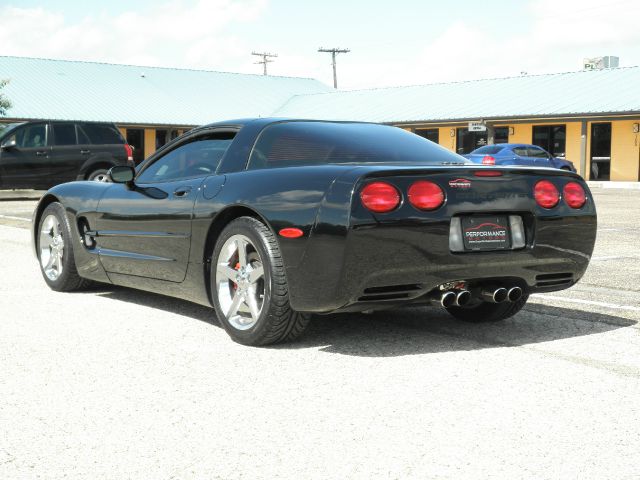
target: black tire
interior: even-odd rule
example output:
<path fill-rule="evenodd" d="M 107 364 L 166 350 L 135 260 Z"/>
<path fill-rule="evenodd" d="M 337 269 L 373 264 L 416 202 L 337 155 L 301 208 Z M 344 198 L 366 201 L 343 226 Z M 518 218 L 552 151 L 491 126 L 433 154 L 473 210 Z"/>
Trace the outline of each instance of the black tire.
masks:
<path fill-rule="evenodd" d="M 108 170 L 103 168 L 99 168 L 99 169 L 94 170 L 89 173 L 86 178 L 90 181 L 94 181 L 109 182 L 107 174 L 108 174 Z"/>
<path fill-rule="evenodd" d="M 211 288 L 214 306 L 219 321 L 233 340 L 241 344 L 252 346 L 261 346 L 295 340 L 304 333 L 311 316 L 293 310 L 289 302 L 288 287 L 283 262 L 276 237 L 270 229 L 257 219 L 250 217 L 240 217 L 229 223 L 221 233 L 214 248 L 211 263 Z M 246 263 L 259 265 L 263 270 L 262 284 L 260 288 L 262 298 L 259 316 L 255 314 L 255 319 L 247 319 L 254 324 L 242 330 L 237 325 L 236 315 L 231 314 L 228 319 L 219 296 L 223 296 L 222 303 L 236 298 L 242 288 L 241 284 L 226 280 L 224 276 L 217 275 L 218 264 L 241 271 L 240 261 L 233 267 L 234 260 L 227 262 L 225 256 L 229 250 L 222 251 L 229 248 L 228 243 L 239 237 L 248 239 Z M 249 302 L 241 303 L 241 307 L 249 308 Z M 225 310 L 230 313 L 231 308 Z M 225 292 L 226 287 L 230 293 Z M 251 295 L 245 291 L 246 296 Z"/>
<path fill-rule="evenodd" d="M 528 299 L 528 294 L 523 293 L 522 297 L 518 300 L 514 302 L 493 303 L 484 301 L 473 306 L 465 307 L 451 307 L 447 308 L 448 313 L 460 320 L 473 323 L 495 322 L 504 320 L 511 317 L 520 311 L 525 305 Z"/>
<path fill-rule="evenodd" d="M 54 202 L 47 206 L 41 215 L 36 234 L 37 251 L 40 269 L 44 279 L 47 284 L 52 290 L 68 292 L 85 288 L 94 283 L 79 276 L 76 267 L 73 250 L 73 246 L 71 230 L 64 208 L 60 203 Z M 60 262 L 61 269 L 55 277 L 46 273 L 43 258 L 46 253 L 47 248 L 41 244 L 43 240 L 47 235 L 43 235 L 43 226 L 52 215 L 55 219 L 57 232 L 62 237 L 63 243 L 63 247 Z M 51 256 L 51 246 L 48 250 Z M 41 247 L 45 247 L 44 254 Z M 52 268 L 53 271 L 57 271 L 57 268 Z"/>

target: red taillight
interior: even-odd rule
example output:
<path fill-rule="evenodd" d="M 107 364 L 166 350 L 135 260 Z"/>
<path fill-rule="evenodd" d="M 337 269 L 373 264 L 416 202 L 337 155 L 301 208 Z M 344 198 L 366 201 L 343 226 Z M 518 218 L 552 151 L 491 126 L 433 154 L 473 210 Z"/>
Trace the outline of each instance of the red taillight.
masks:
<path fill-rule="evenodd" d="M 408 198 L 410 203 L 415 207 L 421 210 L 434 210 L 440 207 L 444 202 L 444 193 L 440 186 L 435 183 L 428 181 L 417 181 L 408 188 Z"/>
<path fill-rule="evenodd" d="M 493 177 L 502 176 L 503 172 L 499 170 L 479 170 L 481 171 L 476 171 L 475 170 L 474 175 L 478 177 Z"/>
<path fill-rule="evenodd" d="M 279 235 L 286 238 L 297 238 L 302 237 L 304 233 L 301 229 L 297 228 L 289 227 L 291 228 L 284 228 L 279 231 Z"/>
<path fill-rule="evenodd" d="M 384 182 L 374 182 L 365 186 L 360 193 L 361 200 L 364 206 L 371 211 L 378 213 L 385 213 L 394 210 L 400 203 L 400 195 L 397 189 L 391 184 Z"/>
<path fill-rule="evenodd" d="M 586 202 L 586 195 L 584 190 L 582 186 L 575 182 L 569 182 L 564 186 L 563 191 L 563 196 L 565 201 L 571 208 L 578 209 L 582 207 Z"/>
<path fill-rule="evenodd" d="M 534 188 L 534 196 L 536 201 L 541 207 L 549 209 L 554 207 L 558 204 L 560 197 L 559 191 L 554 184 L 546 180 L 542 180 L 537 182 Z"/>
<path fill-rule="evenodd" d="M 482 160 L 482 164 L 485 165 L 495 165 L 495 159 L 494 157 L 489 155 L 485 155 Z"/>
<path fill-rule="evenodd" d="M 133 151 L 132 147 L 128 144 L 123 145 L 125 149 L 125 153 L 129 162 L 133 162 Z"/>

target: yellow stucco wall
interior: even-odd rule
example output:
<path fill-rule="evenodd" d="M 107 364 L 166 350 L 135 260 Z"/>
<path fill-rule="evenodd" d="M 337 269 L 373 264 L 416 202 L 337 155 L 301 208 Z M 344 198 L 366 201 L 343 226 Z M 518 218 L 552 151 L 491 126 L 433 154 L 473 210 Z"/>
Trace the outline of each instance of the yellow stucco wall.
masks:
<path fill-rule="evenodd" d="M 451 151 L 455 152 L 456 148 L 456 139 L 455 135 L 451 137 L 451 130 L 456 131 L 454 127 L 441 127 L 437 130 L 439 130 L 439 144 L 444 147 Z"/>
<path fill-rule="evenodd" d="M 532 141 L 532 124 L 513 124 L 515 125 L 510 125 L 513 129 L 513 134 L 509 136 L 509 143 L 521 143 L 530 144 Z"/>
<path fill-rule="evenodd" d="M 118 127 L 119 130 L 123 137 L 126 139 L 126 128 L 122 127 Z"/>
<path fill-rule="evenodd" d="M 155 149 L 156 137 L 156 129 L 146 128 L 144 131 L 144 136 L 145 158 L 149 157 L 149 156 L 155 152 L 156 148 Z"/>
<path fill-rule="evenodd" d="M 611 180 L 616 181 L 639 181 L 638 177 L 640 168 L 640 133 L 633 133 L 633 123 L 640 123 L 640 120 L 631 120 L 629 121 L 612 121 L 611 169 Z"/>
<path fill-rule="evenodd" d="M 580 168 L 580 160 L 581 154 L 580 150 L 581 142 L 581 122 L 566 122 L 566 141 L 565 145 L 566 159 L 572 162 L 580 175 L 584 175 Z"/>

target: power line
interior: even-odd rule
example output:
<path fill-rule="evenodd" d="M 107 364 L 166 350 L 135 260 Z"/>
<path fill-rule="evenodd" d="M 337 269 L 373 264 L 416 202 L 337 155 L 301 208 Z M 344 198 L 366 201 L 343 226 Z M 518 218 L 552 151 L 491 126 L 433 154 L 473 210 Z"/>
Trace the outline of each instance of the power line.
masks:
<path fill-rule="evenodd" d="M 267 76 L 267 63 L 271 63 L 275 61 L 268 58 L 273 58 L 278 57 L 278 55 L 265 52 L 259 53 L 261 52 L 257 52 L 253 51 L 251 55 L 263 57 L 261 61 L 254 62 L 254 64 L 262 64 L 263 66 L 263 75 Z"/>
<path fill-rule="evenodd" d="M 320 47 L 317 52 L 330 53 L 332 54 L 333 78 L 334 80 L 334 88 L 337 89 L 337 83 L 336 62 L 336 54 L 343 53 L 348 53 L 351 51 L 348 49 L 341 49 L 337 48 L 327 49 Z"/>

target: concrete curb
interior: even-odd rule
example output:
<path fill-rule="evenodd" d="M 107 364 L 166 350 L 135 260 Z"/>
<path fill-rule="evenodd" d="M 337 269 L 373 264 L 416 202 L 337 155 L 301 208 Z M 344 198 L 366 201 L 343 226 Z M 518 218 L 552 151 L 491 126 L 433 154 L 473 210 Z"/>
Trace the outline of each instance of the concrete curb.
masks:
<path fill-rule="evenodd" d="M 38 200 L 44 195 L 45 191 L 39 190 L 0 190 L 0 201 L 7 201 L 30 200 Z"/>
<path fill-rule="evenodd" d="M 632 182 L 610 181 L 588 181 L 587 183 L 590 189 L 596 188 L 611 189 L 625 189 L 640 190 L 640 182 Z"/>

